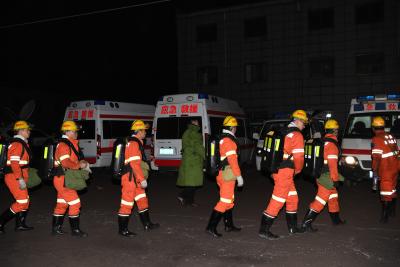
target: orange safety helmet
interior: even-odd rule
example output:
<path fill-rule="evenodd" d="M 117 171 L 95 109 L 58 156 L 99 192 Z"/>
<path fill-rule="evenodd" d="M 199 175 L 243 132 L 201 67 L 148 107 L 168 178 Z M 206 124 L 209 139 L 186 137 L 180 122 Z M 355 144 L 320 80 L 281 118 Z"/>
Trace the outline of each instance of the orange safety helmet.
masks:
<path fill-rule="evenodd" d="M 380 116 L 376 116 L 378 117 L 374 117 L 371 124 L 373 128 L 374 127 L 384 127 L 385 125 L 385 120 Z"/>

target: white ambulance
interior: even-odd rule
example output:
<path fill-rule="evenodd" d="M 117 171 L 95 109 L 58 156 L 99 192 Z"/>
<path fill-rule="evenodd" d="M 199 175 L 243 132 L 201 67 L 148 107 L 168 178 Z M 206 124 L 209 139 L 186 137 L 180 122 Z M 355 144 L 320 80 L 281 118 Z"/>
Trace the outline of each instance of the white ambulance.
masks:
<path fill-rule="evenodd" d="M 391 132 L 400 142 L 400 94 L 387 94 L 389 95 L 366 96 L 362 96 L 351 100 L 350 113 L 348 117 L 346 127 L 343 134 L 342 145 L 342 157 L 340 161 L 340 168 L 341 172 L 348 180 L 359 181 L 370 178 L 369 172 L 371 169 L 371 140 L 373 135 L 371 127 L 371 121 L 374 116 L 382 116 L 386 123 L 385 130 Z"/>
<path fill-rule="evenodd" d="M 239 125 L 236 135 L 238 139 L 240 152 L 240 159 L 241 163 L 249 161 L 252 147 L 254 146 L 253 141 L 249 138 L 248 127 L 248 122 L 244 112 L 237 102 L 211 95 L 199 93 L 200 94 L 185 94 L 169 95 L 161 97 L 157 104 L 153 127 L 154 145 L 154 164 L 153 168 L 175 170 L 180 166 L 182 151 L 181 137 L 192 119 L 197 119 L 200 124 L 203 138 L 204 145 L 209 136 L 221 133 L 223 121 L 226 116 L 231 115 L 237 118 Z"/>
<path fill-rule="evenodd" d="M 64 120 L 73 120 L 83 127 L 79 133 L 80 146 L 84 154 L 86 160 L 94 167 L 106 167 L 110 166 L 114 140 L 119 137 L 129 136 L 132 121 L 136 119 L 140 119 L 152 125 L 155 109 L 153 105 L 148 105 L 98 100 L 81 101 L 72 102 L 66 109 Z M 145 147 L 145 151 L 149 160 L 151 155 L 151 136 L 147 137 Z"/>

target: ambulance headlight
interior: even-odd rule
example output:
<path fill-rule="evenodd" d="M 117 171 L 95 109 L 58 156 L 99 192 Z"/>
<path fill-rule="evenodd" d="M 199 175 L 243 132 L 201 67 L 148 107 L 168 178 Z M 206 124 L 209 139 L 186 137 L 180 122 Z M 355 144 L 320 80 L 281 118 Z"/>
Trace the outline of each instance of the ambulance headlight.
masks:
<path fill-rule="evenodd" d="M 357 165 L 358 161 L 357 158 L 356 158 L 352 156 L 346 156 L 344 159 L 344 160 L 347 165 L 351 165 L 352 166 Z"/>

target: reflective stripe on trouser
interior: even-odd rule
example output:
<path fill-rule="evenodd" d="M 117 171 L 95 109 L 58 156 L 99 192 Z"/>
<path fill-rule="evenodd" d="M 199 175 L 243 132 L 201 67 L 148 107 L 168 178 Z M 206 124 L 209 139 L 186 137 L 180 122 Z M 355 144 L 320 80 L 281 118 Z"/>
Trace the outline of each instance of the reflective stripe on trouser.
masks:
<path fill-rule="evenodd" d="M 382 201 L 391 201 L 392 199 L 397 197 L 396 189 L 397 183 L 397 171 L 396 173 L 390 174 L 385 174 L 385 175 L 381 177 L 380 184 L 380 196 Z"/>
<path fill-rule="evenodd" d="M 74 216 L 78 216 L 80 212 L 81 204 L 80 199 L 76 190 L 71 189 L 64 187 L 64 176 L 55 176 L 53 180 L 53 183 L 57 191 L 57 201 L 56 206 L 53 213 L 55 215 L 65 215 L 67 208 L 69 217 Z"/>
<path fill-rule="evenodd" d="M 232 209 L 234 206 L 234 192 L 236 180 L 230 181 L 225 181 L 222 176 L 222 172 L 220 171 L 218 176 L 217 177 L 217 183 L 219 187 L 219 195 L 220 199 L 219 200 L 214 208 L 215 210 L 220 212 L 223 213 L 227 210 Z"/>
<path fill-rule="evenodd" d="M 7 186 L 15 200 L 15 201 L 10 207 L 13 212 L 16 213 L 26 210 L 29 208 L 29 198 L 28 191 L 27 189 L 23 190 L 22 191 L 19 187 L 19 183 L 16 179 L 15 175 L 11 174 L 7 174 L 5 177 L 5 182 Z M 27 179 L 24 180 L 27 181 Z"/>
<path fill-rule="evenodd" d="M 338 212 L 340 211 L 338 198 L 338 193 L 336 189 L 337 188 L 331 189 L 327 189 L 323 186 L 319 184 L 318 185 L 318 191 L 316 196 L 314 200 L 310 205 L 310 209 L 318 213 L 322 211 L 327 202 L 328 204 L 328 208 L 329 212 Z"/>
<path fill-rule="evenodd" d="M 294 170 L 289 168 L 285 168 L 279 170 L 277 174 L 273 174 L 273 178 L 275 183 L 271 199 L 264 213 L 272 217 L 276 217 L 281 209 L 286 203 L 286 212 L 293 213 L 297 212 L 298 206 L 298 197 L 296 188 L 293 180 L 294 174 Z"/>
<path fill-rule="evenodd" d="M 118 213 L 123 216 L 124 215 L 130 215 L 132 211 L 135 202 L 136 202 L 139 210 L 140 211 L 147 209 L 149 207 L 148 203 L 148 199 L 146 195 L 145 190 L 141 188 L 139 183 L 135 185 L 134 180 L 129 181 L 129 174 L 122 175 L 121 182 L 122 188 L 121 201 L 120 208 Z"/>

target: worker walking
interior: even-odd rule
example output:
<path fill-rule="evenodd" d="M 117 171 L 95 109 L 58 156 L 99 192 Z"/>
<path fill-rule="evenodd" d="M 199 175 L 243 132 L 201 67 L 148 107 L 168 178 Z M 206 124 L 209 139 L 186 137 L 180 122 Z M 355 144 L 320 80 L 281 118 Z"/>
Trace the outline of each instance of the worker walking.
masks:
<path fill-rule="evenodd" d="M 27 187 L 28 179 L 28 170 L 30 161 L 32 157 L 31 151 L 28 144 L 28 140 L 30 135 L 31 126 L 25 121 L 17 121 L 14 125 L 13 129 L 15 134 L 9 145 L 7 155 L 7 166 L 5 170 L 5 183 L 15 200 L 11 207 L 4 211 L 0 217 L 0 234 L 4 233 L 4 225 L 16 216 L 16 220 L 15 231 L 26 231 L 31 230 L 34 228 L 26 225 L 26 221 L 29 205 L 29 196 Z"/>
<path fill-rule="evenodd" d="M 294 176 L 302 171 L 304 160 L 304 140 L 301 132 L 304 128 L 306 123 L 308 123 L 308 118 L 306 112 L 303 110 L 296 110 L 292 115 L 292 120 L 284 131 L 284 135 L 283 160 L 279 167 L 278 172 L 273 174 L 273 179 L 275 183 L 271 199 L 267 207 L 262 216 L 259 234 L 260 237 L 268 239 L 276 239 L 280 237 L 269 231 L 274 221 L 282 207 L 286 204 L 286 217 L 289 233 L 293 234 L 300 232 L 300 230 L 297 225 L 298 196 L 294 181 Z"/>
<path fill-rule="evenodd" d="M 394 137 L 390 132 L 385 132 L 384 128 L 385 126 L 385 121 L 382 117 L 378 116 L 373 118 L 372 122 L 372 126 L 374 134 L 371 145 L 372 151 L 372 168 L 373 176 L 380 181 L 380 194 L 382 203 L 381 220 L 380 218 L 381 223 L 387 223 L 390 216 L 394 217 L 395 215 L 397 196 L 396 190 L 398 175 L 398 162 L 399 152 L 396 139 Z"/>
<path fill-rule="evenodd" d="M 241 230 L 241 228 L 235 226 L 233 222 L 234 194 L 236 180 L 238 187 L 242 187 L 244 183 L 238 163 L 238 147 L 235 135 L 238 124 L 236 118 L 227 115 L 223 122 L 223 128 L 221 137 L 219 144 L 220 157 L 222 164 L 222 169 L 219 170 L 217 178 L 217 183 L 220 190 L 219 192 L 220 198 L 213 210 L 207 227 L 205 231 L 215 237 L 221 237 L 222 235 L 217 232 L 217 226 L 222 217 L 224 217 L 225 229 L 226 232 L 237 232 Z"/>
<path fill-rule="evenodd" d="M 158 223 L 152 223 L 150 219 L 148 199 L 146 193 L 147 183 L 146 179 L 149 178 L 144 173 L 148 168 L 144 152 L 143 140 L 146 136 L 146 130 L 150 127 L 141 120 L 136 120 L 132 123 L 131 130 L 132 134 L 126 147 L 125 152 L 125 164 L 127 172 L 121 177 L 122 192 L 120 208 L 118 214 L 119 234 L 126 237 L 131 237 L 137 234 L 128 230 L 129 221 L 135 201 L 137 204 L 141 221 L 145 230 L 148 231 L 161 227 Z"/>
<path fill-rule="evenodd" d="M 325 127 L 326 134 L 323 139 L 324 143 L 324 166 L 322 170 L 321 175 L 317 180 L 318 191 L 314 201 L 310 205 L 309 209 L 303 221 L 302 226 L 302 231 L 314 232 L 318 230 L 312 227 L 312 223 L 327 204 L 329 212 L 333 225 L 341 225 L 345 223 L 339 216 L 339 197 L 337 189 L 339 186 L 341 181 L 343 181 L 343 177 L 338 173 L 338 161 L 340 152 L 338 142 L 339 124 L 335 119 L 326 120 Z"/>

